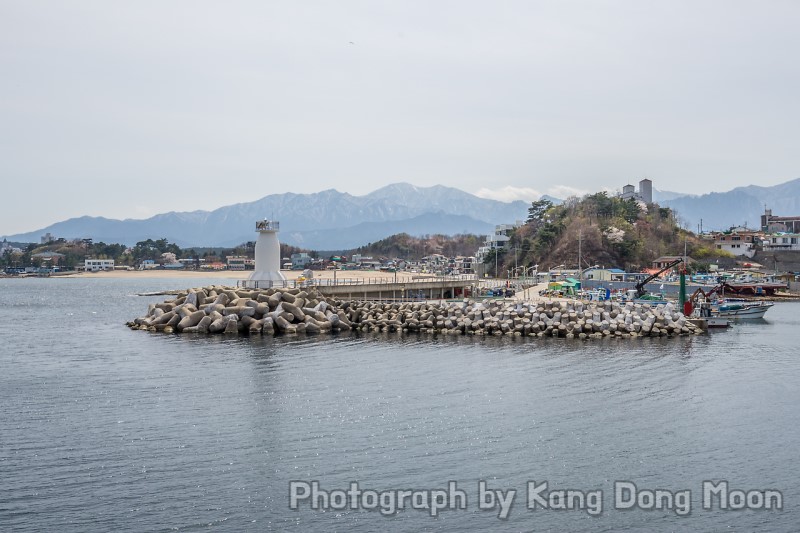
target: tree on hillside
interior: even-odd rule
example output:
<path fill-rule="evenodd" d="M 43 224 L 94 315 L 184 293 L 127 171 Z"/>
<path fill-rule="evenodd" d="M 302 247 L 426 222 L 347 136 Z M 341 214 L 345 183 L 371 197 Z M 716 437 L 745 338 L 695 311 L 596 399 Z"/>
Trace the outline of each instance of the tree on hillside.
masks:
<path fill-rule="evenodd" d="M 167 239 L 162 238 L 158 240 L 149 239 L 138 242 L 132 250 L 132 256 L 137 262 L 147 259 L 155 260 L 160 258 L 161 254 L 169 252 L 173 253 L 177 256 L 182 255 L 182 250 L 175 244 L 169 243 Z"/>
<path fill-rule="evenodd" d="M 632 223 L 636 221 L 639 217 L 641 211 L 639 205 L 635 199 L 631 198 L 621 202 L 622 206 L 622 216 L 627 222 Z"/>
<path fill-rule="evenodd" d="M 533 204 L 528 209 L 528 215 L 526 223 L 538 223 L 545 220 L 545 216 L 548 210 L 553 207 L 553 203 L 545 199 L 541 199 L 531 203 Z"/>
<path fill-rule="evenodd" d="M 496 269 L 495 265 L 502 265 L 503 260 L 504 250 L 500 249 L 493 248 L 483 257 L 483 264 L 490 266 L 486 269 L 494 272 L 494 276 L 498 277 L 499 266 Z"/>
<path fill-rule="evenodd" d="M 126 249 L 126 246 L 122 244 L 107 244 L 101 241 L 101 242 L 86 245 L 86 253 L 98 259 L 117 259 L 123 254 Z"/>
<path fill-rule="evenodd" d="M 599 218 L 607 218 L 613 216 L 613 203 L 611 198 L 609 198 L 607 192 L 604 191 L 587 196 L 584 202 L 589 211 L 594 213 Z"/>

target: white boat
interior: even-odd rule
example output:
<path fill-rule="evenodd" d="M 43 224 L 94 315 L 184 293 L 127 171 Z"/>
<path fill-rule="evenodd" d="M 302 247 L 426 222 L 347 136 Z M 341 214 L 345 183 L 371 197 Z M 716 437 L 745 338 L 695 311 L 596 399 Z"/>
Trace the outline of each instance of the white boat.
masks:
<path fill-rule="evenodd" d="M 738 301 L 729 299 L 718 303 L 712 306 L 712 314 L 719 317 L 737 320 L 742 319 L 759 319 L 763 318 L 765 314 L 775 303 L 764 301 L 748 301 L 744 300 Z"/>
<path fill-rule="evenodd" d="M 698 302 L 698 306 L 694 308 L 692 316 L 696 318 L 703 318 L 706 322 L 706 327 L 709 329 L 725 329 L 730 326 L 730 322 L 728 318 L 714 315 L 712 313 L 712 305 L 704 299 L 702 299 Z"/>
<path fill-rule="evenodd" d="M 717 316 L 706 317 L 707 325 L 708 329 L 717 329 L 719 328 L 724 329 L 730 327 L 730 322 L 728 318 Z"/>

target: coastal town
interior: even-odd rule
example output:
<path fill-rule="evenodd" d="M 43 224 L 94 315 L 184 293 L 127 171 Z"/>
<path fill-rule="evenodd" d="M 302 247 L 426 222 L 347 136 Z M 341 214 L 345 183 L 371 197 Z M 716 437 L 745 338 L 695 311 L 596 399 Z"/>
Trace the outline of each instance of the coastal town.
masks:
<path fill-rule="evenodd" d="M 800 287 L 800 215 L 775 214 L 767 207 L 757 227 L 737 226 L 721 231 L 701 230 L 694 233 L 677 227 L 675 214 L 653 202 L 653 183 L 645 177 L 636 186 L 628 184 L 615 194 L 600 193 L 580 199 L 572 198 L 559 205 L 543 200 L 532 203 L 528 219 L 498 223 L 474 250 L 468 249 L 477 236 L 445 251 L 445 245 L 455 237 L 439 236 L 435 239 L 398 234 L 387 239 L 393 245 L 400 239 L 409 253 L 388 255 L 389 247 L 366 246 L 355 250 L 322 252 L 281 245 L 280 269 L 308 278 L 329 276 L 340 271 L 339 279 L 347 279 L 347 272 L 374 273 L 413 276 L 468 276 L 478 280 L 502 280 L 507 290 L 524 290 L 527 286 L 545 283 L 547 292 L 554 295 L 574 295 L 604 289 L 620 292 L 657 273 L 654 282 L 675 283 L 680 268 L 689 275 L 688 283 L 708 287 L 724 282 L 752 284 L 752 295 L 759 294 L 758 285 L 783 286 L 785 292 L 796 292 Z M 255 268 L 255 241 L 229 249 L 182 249 L 164 239 L 142 241 L 133 246 L 95 242 L 89 237 L 67 239 L 46 232 L 37 243 L 0 243 L 0 259 L 5 277 L 54 276 L 116 272 L 196 272 L 211 275 L 245 273 Z M 659 224 L 669 229 L 648 255 L 642 243 L 643 230 Z M 634 230 L 640 238 L 640 242 L 628 242 Z M 680 258 L 680 266 L 663 269 Z M 638 255 L 618 252 L 639 249 Z M 561 242 L 550 234 L 561 231 Z"/>

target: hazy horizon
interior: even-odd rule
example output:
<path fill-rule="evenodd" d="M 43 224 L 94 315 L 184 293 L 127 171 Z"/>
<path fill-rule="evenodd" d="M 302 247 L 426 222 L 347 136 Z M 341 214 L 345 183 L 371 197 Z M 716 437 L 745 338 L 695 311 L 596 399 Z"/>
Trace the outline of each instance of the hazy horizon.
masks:
<path fill-rule="evenodd" d="M 659 190 L 698 194 L 750 185 L 777 185 L 799 176 L 796 158 L 800 104 L 795 96 L 800 70 L 791 52 L 800 48 L 800 33 L 795 30 L 800 4 L 784 1 L 764 3 L 733 1 L 643 3 L 630 0 L 615 2 L 509 2 L 491 5 L 479 2 L 328 3 L 190 2 L 112 4 L 89 0 L 70 4 L 34 2 L 0 4 L 0 61 L 5 83 L 0 86 L 0 130 L 4 209 L 0 213 L 0 234 L 13 236 L 81 215 L 142 219 L 162 212 L 208 210 L 284 192 L 314 192 L 331 188 L 358 196 L 396 182 L 455 187 L 486 198 L 529 201 L 541 193 L 558 197 L 620 187 L 648 176 Z"/>

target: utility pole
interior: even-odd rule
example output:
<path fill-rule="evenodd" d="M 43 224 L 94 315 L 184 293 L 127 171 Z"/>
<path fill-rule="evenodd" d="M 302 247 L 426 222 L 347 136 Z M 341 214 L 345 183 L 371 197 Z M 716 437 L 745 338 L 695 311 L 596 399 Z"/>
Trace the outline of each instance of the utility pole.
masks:
<path fill-rule="evenodd" d="M 688 246 L 688 238 L 685 238 L 684 254 L 683 261 L 683 266 L 681 267 L 684 272 L 689 270 L 688 269 L 688 256 L 687 252 Z"/>
<path fill-rule="evenodd" d="M 581 290 L 582 288 L 582 233 L 582 229 L 579 229 L 579 242 L 578 259 L 579 281 L 581 285 Z"/>

